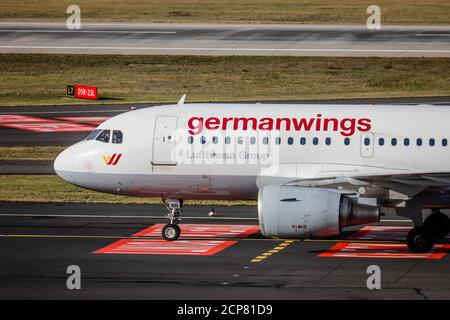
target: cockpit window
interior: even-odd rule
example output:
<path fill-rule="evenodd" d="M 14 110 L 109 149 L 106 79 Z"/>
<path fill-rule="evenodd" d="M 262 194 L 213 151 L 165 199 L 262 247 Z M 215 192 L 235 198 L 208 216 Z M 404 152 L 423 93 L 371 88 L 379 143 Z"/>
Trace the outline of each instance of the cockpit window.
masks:
<path fill-rule="evenodd" d="M 101 129 L 97 129 L 93 131 L 86 137 L 86 140 L 94 140 L 101 131 Z"/>
<path fill-rule="evenodd" d="M 110 139 L 111 131 L 109 130 L 103 130 L 98 136 L 96 139 L 98 141 L 104 142 L 105 143 L 109 143 Z"/>
<path fill-rule="evenodd" d="M 112 139 L 112 143 L 119 144 L 121 144 L 123 139 L 123 136 L 122 131 L 118 130 L 114 130 L 113 132 Z"/>

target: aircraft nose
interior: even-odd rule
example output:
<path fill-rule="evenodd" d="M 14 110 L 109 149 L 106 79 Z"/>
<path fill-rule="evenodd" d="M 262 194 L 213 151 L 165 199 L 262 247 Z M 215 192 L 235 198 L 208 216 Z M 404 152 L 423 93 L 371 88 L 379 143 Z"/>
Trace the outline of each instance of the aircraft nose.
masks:
<path fill-rule="evenodd" d="M 54 170 L 59 177 L 64 180 L 70 183 L 74 183 L 73 172 L 73 159 L 70 150 L 66 149 L 58 155 L 54 162 Z"/>

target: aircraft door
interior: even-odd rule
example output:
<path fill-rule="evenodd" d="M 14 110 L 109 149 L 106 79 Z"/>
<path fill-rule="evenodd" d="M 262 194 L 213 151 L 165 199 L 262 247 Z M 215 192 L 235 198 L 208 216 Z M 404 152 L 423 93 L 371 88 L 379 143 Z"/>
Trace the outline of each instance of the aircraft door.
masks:
<path fill-rule="evenodd" d="M 174 116 L 158 116 L 155 121 L 154 133 L 153 138 L 153 158 L 152 165 L 175 166 L 176 162 L 174 159 L 174 150 L 176 141 L 175 136 L 177 124 L 178 117 Z"/>

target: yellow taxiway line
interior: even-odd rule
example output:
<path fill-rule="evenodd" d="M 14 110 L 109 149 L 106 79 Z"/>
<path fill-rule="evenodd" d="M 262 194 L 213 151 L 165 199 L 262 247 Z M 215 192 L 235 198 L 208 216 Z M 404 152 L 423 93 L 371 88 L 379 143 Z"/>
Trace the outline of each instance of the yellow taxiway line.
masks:
<path fill-rule="evenodd" d="M 283 242 L 279 244 L 275 247 L 265 252 L 251 260 L 251 262 L 256 263 L 263 261 L 274 254 L 279 252 L 283 250 L 288 246 L 295 242 L 295 240 L 284 240 Z"/>

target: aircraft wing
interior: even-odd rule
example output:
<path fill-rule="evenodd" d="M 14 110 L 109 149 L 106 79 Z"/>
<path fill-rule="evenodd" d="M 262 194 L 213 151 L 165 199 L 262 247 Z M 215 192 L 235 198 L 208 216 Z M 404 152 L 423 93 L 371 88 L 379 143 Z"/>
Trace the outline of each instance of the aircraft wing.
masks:
<path fill-rule="evenodd" d="M 450 186 L 450 172 L 416 172 L 408 170 L 361 166 L 337 165 L 309 164 L 287 164 L 268 168 L 262 172 L 258 179 L 258 187 L 270 184 L 279 184 L 303 187 L 335 189 L 350 193 L 356 193 L 364 197 L 382 199 L 390 199 L 395 203 L 401 201 L 407 200 L 424 190 L 431 188 L 441 188 Z"/>

